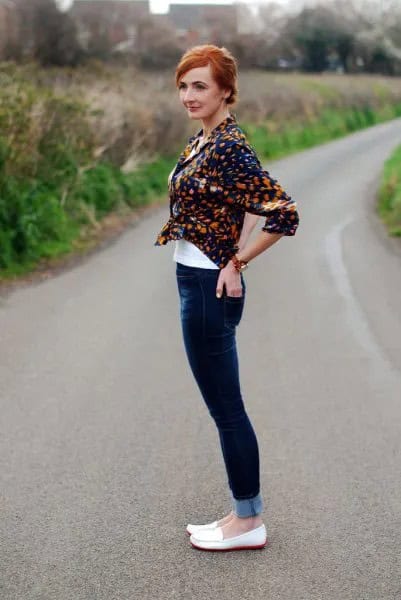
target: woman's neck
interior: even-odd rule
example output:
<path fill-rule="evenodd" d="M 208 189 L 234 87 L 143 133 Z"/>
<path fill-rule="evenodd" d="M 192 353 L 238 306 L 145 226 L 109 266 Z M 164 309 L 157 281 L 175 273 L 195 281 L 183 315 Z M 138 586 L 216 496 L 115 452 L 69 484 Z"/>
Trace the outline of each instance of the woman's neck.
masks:
<path fill-rule="evenodd" d="M 219 125 L 225 119 L 231 115 L 227 108 L 223 110 L 225 111 L 220 111 L 208 119 L 202 120 L 203 127 L 202 130 L 202 136 L 204 140 L 209 136 L 213 129 Z"/>

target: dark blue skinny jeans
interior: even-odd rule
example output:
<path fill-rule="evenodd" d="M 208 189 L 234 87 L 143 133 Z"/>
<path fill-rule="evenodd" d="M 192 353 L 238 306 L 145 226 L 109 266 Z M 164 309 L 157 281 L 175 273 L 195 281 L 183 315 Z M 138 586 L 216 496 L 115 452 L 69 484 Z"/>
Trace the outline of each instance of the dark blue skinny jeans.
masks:
<path fill-rule="evenodd" d="M 259 453 L 256 435 L 245 409 L 240 389 L 239 370 L 236 343 L 236 328 L 240 322 L 244 306 L 246 290 L 244 279 L 241 273 L 243 292 L 242 297 L 228 297 L 225 292 L 221 299 L 216 297 L 216 287 L 220 270 L 186 266 L 176 262 L 176 273 L 180 302 L 180 313 L 184 344 L 191 369 L 210 414 L 214 420 L 217 427 L 228 479 L 233 510 L 238 517 L 256 516 L 263 511 L 263 502 L 260 492 L 259 469 Z"/>

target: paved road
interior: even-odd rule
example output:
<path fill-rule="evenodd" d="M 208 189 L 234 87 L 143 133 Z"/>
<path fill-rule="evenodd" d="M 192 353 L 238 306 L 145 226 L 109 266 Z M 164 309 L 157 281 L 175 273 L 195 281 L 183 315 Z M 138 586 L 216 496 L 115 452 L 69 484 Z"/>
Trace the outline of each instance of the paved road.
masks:
<path fill-rule="evenodd" d="M 247 303 L 238 336 L 244 398 L 259 439 L 266 525 L 271 546 L 259 552 L 207 553 L 192 549 L 184 530 L 187 522 L 208 522 L 230 510 L 225 474 L 216 431 L 189 373 L 178 326 L 178 301 L 172 264 L 172 245 L 158 249 L 151 244 L 168 211 L 163 208 L 124 234 L 116 243 L 54 279 L 0 297 L 0 422 L 1 512 L 0 551 L 2 600 L 230 599 L 253 600 L 401 600 L 401 254 L 398 244 L 388 241 L 373 211 L 373 198 L 384 159 L 401 139 L 401 119 L 268 165 L 270 171 L 299 202 L 302 223 L 295 238 L 283 238 L 247 270 Z"/>

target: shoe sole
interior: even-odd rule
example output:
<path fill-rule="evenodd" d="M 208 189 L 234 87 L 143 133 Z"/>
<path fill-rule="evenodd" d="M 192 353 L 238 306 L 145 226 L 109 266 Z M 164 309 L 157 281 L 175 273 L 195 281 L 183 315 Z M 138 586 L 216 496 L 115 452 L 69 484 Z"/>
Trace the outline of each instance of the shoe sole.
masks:
<path fill-rule="evenodd" d="M 267 539 L 266 542 L 260 545 L 248 546 L 239 546 L 224 548 L 207 548 L 199 546 L 198 546 L 191 541 L 191 543 L 192 547 L 198 549 L 198 550 L 211 551 L 226 551 L 247 550 L 252 550 L 261 549 L 265 548 L 268 544 L 268 543 Z"/>

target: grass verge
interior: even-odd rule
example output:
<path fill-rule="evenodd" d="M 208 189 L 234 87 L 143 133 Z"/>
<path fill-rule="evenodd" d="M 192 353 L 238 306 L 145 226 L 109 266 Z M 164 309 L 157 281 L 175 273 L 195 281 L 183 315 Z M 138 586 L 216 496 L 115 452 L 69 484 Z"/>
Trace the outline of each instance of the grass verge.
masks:
<path fill-rule="evenodd" d="M 358 108 L 350 108 L 323 110 L 321 114 L 308 122 L 301 123 L 293 121 L 282 126 L 277 130 L 273 121 L 260 126 L 245 125 L 243 128 L 249 136 L 250 141 L 258 153 L 266 159 L 275 159 L 346 135 L 361 129 L 401 116 L 401 103 L 374 110 L 370 107 Z"/>
<path fill-rule="evenodd" d="M 393 236 L 401 237 L 401 146 L 399 146 L 389 159 L 385 163 L 380 186 L 379 191 L 377 209 L 379 214 L 386 226 L 389 234 Z"/>
<path fill-rule="evenodd" d="M 72 255 L 84 255 L 104 238 L 121 229 L 122 224 L 127 225 L 133 221 L 138 210 L 165 197 L 166 181 L 175 159 L 159 158 L 142 166 L 132 173 L 126 174 L 111 164 L 101 163 L 81 173 L 70 185 L 66 202 L 62 204 L 59 200 L 63 190 L 43 182 L 28 186 L 8 179 L 8 186 L 2 186 L 0 197 L 0 283 L 10 282 L 35 270 L 39 272 L 50 269 L 64 261 L 68 262 Z"/>

